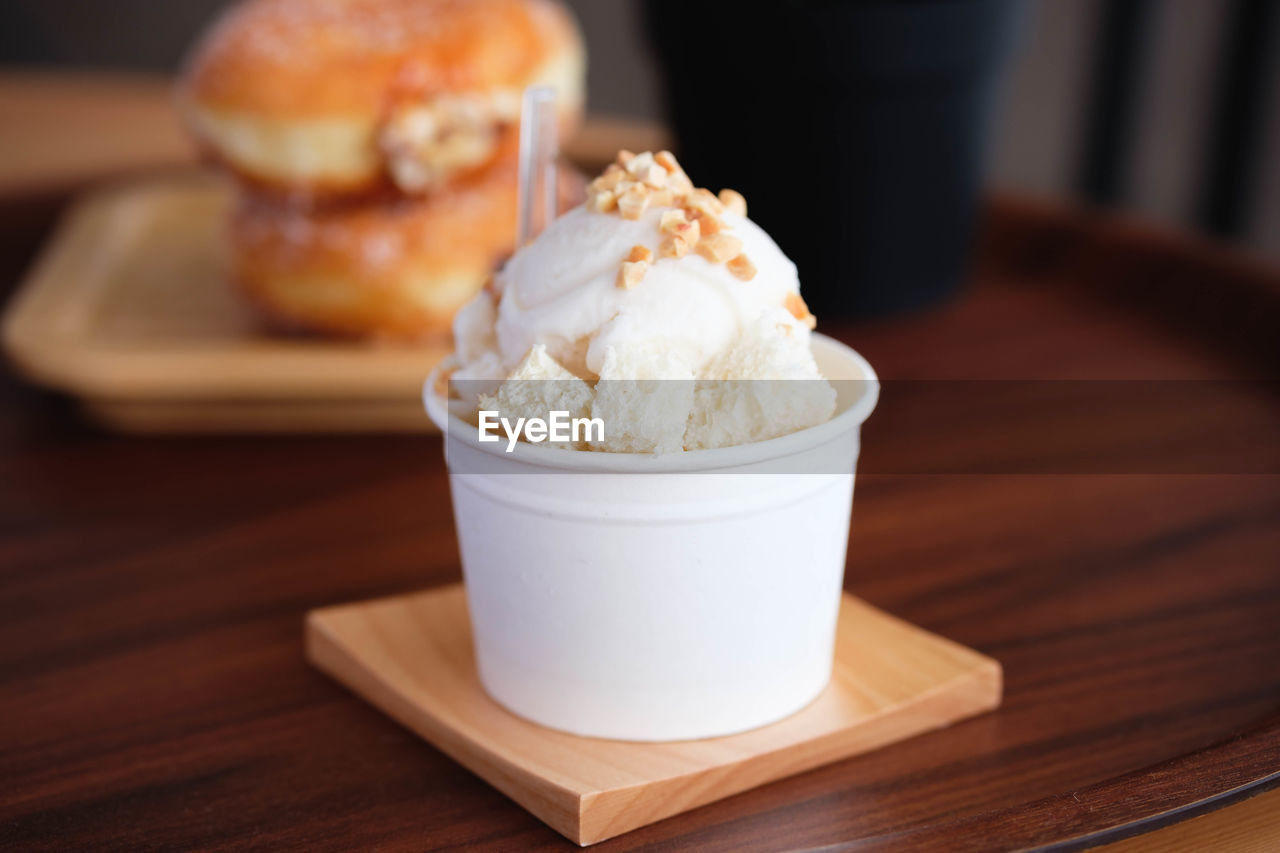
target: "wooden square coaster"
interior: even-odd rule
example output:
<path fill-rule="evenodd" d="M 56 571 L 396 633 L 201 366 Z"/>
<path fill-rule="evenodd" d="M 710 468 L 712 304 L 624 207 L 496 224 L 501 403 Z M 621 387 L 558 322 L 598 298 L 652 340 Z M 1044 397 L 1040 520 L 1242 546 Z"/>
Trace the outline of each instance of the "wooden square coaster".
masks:
<path fill-rule="evenodd" d="M 580 845 L 591 844 L 762 784 L 892 743 L 997 707 L 1001 701 L 1002 673 L 997 661 L 900 620 L 846 594 L 840 611 L 834 674 L 831 684 L 812 704 L 780 722 L 745 733 L 700 741 L 637 743 L 579 737 L 551 730 L 514 716 L 487 697 L 476 676 L 464 588 L 457 584 L 425 592 L 311 611 L 306 622 L 306 649 L 311 662 L 508 795 L 544 822 Z"/>

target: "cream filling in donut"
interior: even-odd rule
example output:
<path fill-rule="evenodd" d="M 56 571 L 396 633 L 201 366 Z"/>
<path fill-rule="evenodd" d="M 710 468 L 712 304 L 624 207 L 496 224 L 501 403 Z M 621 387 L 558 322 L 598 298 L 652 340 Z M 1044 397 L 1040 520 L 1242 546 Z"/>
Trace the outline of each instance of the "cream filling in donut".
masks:
<path fill-rule="evenodd" d="M 481 93 L 444 93 L 420 104 L 407 104 L 393 111 L 380 133 L 380 143 L 390 175 L 400 189 L 407 192 L 418 192 L 438 186 L 460 171 L 480 165 L 492 156 L 502 128 L 519 120 L 520 96 L 515 89 L 500 89 Z"/>
<path fill-rule="evenodd" d="M 407 102 L 392 112 L 379 132 L 379 145 L 386 160 L 388 172 L 401 190 L 412 193 L 437 187 L 459 172 L 480 165 L 492 157 L 502 129 L 519 121 L 522 89 L 515 87 L 504 87 L 477 92 L 440 94 L 422 102 Z M 584 71 L 581 54 L 576 51 L 568 51 L 543 64 L 528 80 L 528 86 L 548 85 L 556 89 L 561 115 L 579 110 L 582 98 L 581 82 Z"/>

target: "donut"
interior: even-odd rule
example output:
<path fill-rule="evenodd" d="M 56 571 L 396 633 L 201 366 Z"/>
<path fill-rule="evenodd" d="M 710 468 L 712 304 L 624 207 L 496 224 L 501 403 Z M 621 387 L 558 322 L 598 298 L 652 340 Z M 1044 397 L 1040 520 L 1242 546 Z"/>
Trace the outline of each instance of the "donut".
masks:
<path fill-rule="evenodd" d="M 567 134 L 581 116 L 585 55 L 576 25 L 565 8 L 551 0 L 246 0 L 225 13 L 196 45 L 184 65 L 177 87 L 178 106 L 202 150 L 257 191 L 307 199 L 328 199 L 388 192 L 422 195 L 493 162 L 517 130 L 522 90 L 535 84 L 555 87 L 562 132 Z"/>
<path fill-rule="evenodd" d="M 516 160 L 509 156 L 421 198 L 402 198 L 380 203 L 306 208 L 251 194 L 243 194 L 229 221 L 232 275 L 240 287 L 281 328 L 346 336 L 410 339 L 448 333 L 453 314 L 487 282 L 494 268 L 514 250 L 517 211 Z M 584 194 L 584 178 L 569 168 L 558 169 L 561 210 L 579 202 Z"/>

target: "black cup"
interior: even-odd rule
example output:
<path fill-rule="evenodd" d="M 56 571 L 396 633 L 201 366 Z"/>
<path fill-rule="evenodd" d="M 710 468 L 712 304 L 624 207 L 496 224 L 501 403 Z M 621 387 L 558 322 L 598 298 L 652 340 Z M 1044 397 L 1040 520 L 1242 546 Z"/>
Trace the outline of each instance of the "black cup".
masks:
<path fill-rule="evenodd" d="M 1022 0 L 903 0 L 883 2 L 797 0 L 759 4 L 646 0 L 646 24 L 660 59 L 681 162 L 699 186 L 737 188 L 747 197 L 750 214 L 798 265 L 806 298 L 815 312 L 838 317 L 883 315 L 930 305 L 952 294 L 963 279 L 974 227 L 982 163 L 998 75 L 1012 43 Z"/>

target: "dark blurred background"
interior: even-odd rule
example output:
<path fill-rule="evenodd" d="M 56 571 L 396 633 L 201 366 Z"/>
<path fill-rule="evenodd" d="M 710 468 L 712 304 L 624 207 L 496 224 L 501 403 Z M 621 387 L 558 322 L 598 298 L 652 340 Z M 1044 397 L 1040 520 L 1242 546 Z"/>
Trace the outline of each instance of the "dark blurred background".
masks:
<path fill-rule="evenodd" d="M 1051 195 L 1090 194 L 1156 220 L 1196 227 L 1217 226 L 1266 254 L 1280 258 L 1280 63 L 1273 60 L 1280 37 L 1274 0 L 1035 0 L 1029 3 L 999 101 L 989 153 L 989 180 L 998 186 Z M 4 64 L 171 70 L 223 0 L 8 0 L 0 6 L 0 59 Z M 667 112 L 654 55 L 647 41 L 638 0 L 571 0 L 590 48 L 589 95 L 592 112 L 647 118 L 662 118 Z M 1215 211 L 1207 181 L 1233 178 L 1246 186 L 1235 211 Z M 1240 67 L 1250 49 L 1262 56 L 1262 68 Z M 1245 97 L 1261 103 L 1251 117 Z M 1253 153 L 1253 163 L 1241 162 L 1240 150 Z M 1242 35 L 1257 45 L 1240 44 Z"/>

